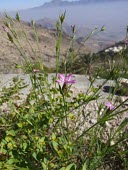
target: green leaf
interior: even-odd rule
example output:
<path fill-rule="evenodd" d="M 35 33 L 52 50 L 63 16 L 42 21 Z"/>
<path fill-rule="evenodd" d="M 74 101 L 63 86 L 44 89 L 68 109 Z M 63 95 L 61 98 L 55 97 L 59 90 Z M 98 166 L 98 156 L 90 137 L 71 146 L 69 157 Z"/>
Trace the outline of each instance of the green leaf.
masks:
<path fill-rule="evenodd" d="M 52 141 L 53 148 L 57 151 L 58 143 L 54 141 Z"/>
<path fill-rule="evenodd" d="M 87 170 L 86 167 L 86 162 L 85 162 L 82 168 L 82 170 Z"/>
<path fill-rule="evenodd" d="M 12 141 L 12 137 L 8 136 L 6 136 L 5 139 L 6 142 L 8 142 Z"/>
<path fill-rule="evenodd" d="M 17 126 L 21 128 L 23 127 L 23 122 L 19 122 L 21 123 L 17 123 Z"/>
<path fill-rule="evenodd" d="M 49 161 L 45 158 L 44 157 L 44 162 L 42 162 L 42 164 L 43 170 L 48 170 L 48 165 Z"/>
<path fill-rule="evenodd" d="M 37 154 L 35 152 L 31 155 L 38 161 L 37 158 Z"/>
<path fill-rule="evenodd" d="M 8 160 L 7 163 L 7 164 L 12 165 L 15 163 L 16 163 L 20 162 L 16 159 L 12 158 Z"/>
<path fill-rule="evenodd" d="M 43 170 L 47 170 L 47 164 L 46 166 L 43 162 L 42 164 Z"/>
<path fill-rule="evenodd" d="M 65 167 L 63 167 L 59 170 L 65 170 Z"/>
<path fill-rule="evenodd" d="M 15 131 L 13 130 L 9 130 L 11 131 L 6 131 L 7 136 L 8 135 L 15 136 Z"/>
<path fill-rule="evenodd" d="M 52 133 L 52 140 L 55 141 L 56 137 L 55 133 Z"/>
<path fill-rule="evenodd" d="M 27 119 L 26 121 L 31 125 L 33 126 L 33 124 Z"/>
<path fill-rule="evenodd" d="M 25 150 L 27 147 L 27 143 L 23 143 L 23 149 Z"/>
<path fill-rule="evenodd" d="M 76 170 L 76 165 L 75 164 L 71 164 L 66 167 L 62 167 L 60 170 Z M 81 170 L 85 170 L 87 169 L 83 169 Z"/>
<path fill-rule="evenodd" d="M 76 165 L 75 164 L 71 164 L 69 165 L 64 169 L 67 170 L 76 170 Z"/>

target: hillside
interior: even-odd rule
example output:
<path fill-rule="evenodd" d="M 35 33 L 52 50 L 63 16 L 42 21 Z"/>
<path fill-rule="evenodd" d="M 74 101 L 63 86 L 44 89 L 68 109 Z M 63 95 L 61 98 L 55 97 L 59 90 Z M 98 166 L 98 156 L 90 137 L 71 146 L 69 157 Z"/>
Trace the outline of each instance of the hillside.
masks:
<path fill-rule="evenodd" d="M 46 17 L 43 18 L 38 20 L 36 20 L 36 24 L 38 24 L 38 25 L 50 30 L 55 29 L 56 29 L 56 24 L 57 20 L 55 19 L 53 19 Z M 73 34 L 72 33 L 71 30 L 71 26 L 65 22 L 63 24 L 63 31 L 69 35 Z"/>
<path fill-rule="evenodd" d="M 92 53 L 96 53 L 101 50 L 105 49 L 105 48 L 110 46 L 116 43 L 114 42 L 116 41 L 114 41 L 112 36 L 110 35 L 105 31 L 106 32 L 101 33 L 101 31 L 98 35 L 94 35 L 96 36 L 90 38 L 85 44 L 85 45 Z M 76 27 L 75 35 L 76 41 L 79 43 L 83 42 L 87 36 L 91 33 L 92 29 L 91 29 L 87 27 L 76 26 L 75 29 Z M 39 26 L 43 26 L 42 27 L 50 30 L 52 29 L 56 29 L 56 24 L 57 20 L 46 17 L 44 18 L 36 21 L 36 22 Z M 63 25 L 63 30 L 67 35 L 71 36 L 72 34 L 71 30 L 71 26 L 68 23 L 64 22 Z"/>
<path fill-rule="evenodd" d="M 28 37 L 30 43 L 33 49 L 36 49 L 38 55 L 41 62 L 44 62 L 44 65 L 50 69 L 51 68 L 55 67 L 55 59 L 56 51 L 55 53 L 56 37 L 56 30 L 48 30 L 39 26 L 37 28 L 39 39 L 39 47 L 41 51 L 39 54 L 39 52 L 35 38 L 33 29 L 30 23 L 28 23 L 22 22 L 23 29 L 24 29 Z M 19 71 L 15 69 L 15 64 L 21 64 L 23 60 L 18 51 L 14 46 L 14 45 L 9 42 L 6 38 L 7 38 L 6 34 L 2 28 L 4 20 L 6 19 L 0 18 L 0 45 L 1 43 L 0 50 L 0 73 L 12 73 L 17 72 Z M 27 42 L 23 35 L 21 33 L 21 25 L 15 22 L 14 27 L 16 29 L 20 36 L 20 41 L 25 51 L 25 53 L 31 60 L 33 62 L 37 61 L 37 57 L 34 55 Z M 61 48 L 61 58 L 63 55 L 63 58 L 65 54 L 70 45 L 70 37 L 66 34 L 64 32 Z M 75 43 L 74 45 L 76 50 L 80 47 L 80 44 L 76 42 Z M 83 51 L 83 52 L 87 52 L 88 50 L 84 46 Z M 17 24 L 17 28 L 16 26 Z"/>

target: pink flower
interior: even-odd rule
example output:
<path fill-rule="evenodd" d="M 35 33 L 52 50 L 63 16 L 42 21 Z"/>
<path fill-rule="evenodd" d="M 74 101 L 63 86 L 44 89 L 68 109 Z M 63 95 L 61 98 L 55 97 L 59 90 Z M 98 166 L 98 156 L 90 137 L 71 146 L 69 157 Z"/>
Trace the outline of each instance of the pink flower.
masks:
<path fill-rule="evenodd" d="M 111 110 L 112 110 L 116 107 L 114 106 L 110 103 L 110 102 L 106 102 L 105 106 L 106 106 Z"/>
<path fill-rule="evenodd" d="M 2 26 L 3 30 L 8 33 L 8 30 L 6 26 Z"/>
<path fill-rule="evenodd" d="M 73 75 L 72 74 L 68 74 L 66 77 L 59 73 L 58 76 L 59 79 L 55 81 L 58 83 L 70 84 L 70 85 L 75 83 L 76 81 L 77 80 L 72 80 Z"/>

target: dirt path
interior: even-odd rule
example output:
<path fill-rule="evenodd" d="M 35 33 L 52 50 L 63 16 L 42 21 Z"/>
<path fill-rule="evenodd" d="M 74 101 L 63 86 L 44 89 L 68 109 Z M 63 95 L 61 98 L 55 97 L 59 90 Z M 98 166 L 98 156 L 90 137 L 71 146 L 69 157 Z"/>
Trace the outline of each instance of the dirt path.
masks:
<path fill-rule="evenodd" d="M 23 89 L 22 90 L 23 93 L 27 93 L 27 90 L 29 90 L 31 86 L 31 82 L 28 74 L 0 74 L 0 88 L 1 90 L 3 86 L 4 86 L 8 87 L 9 85 L 12 81 L 14 77 L 18 77 L 24 80 L 25 83 L 28 84 L 28 87 Z M 89 88 L 90 82 L 87 77 L 88 76 L 82 75 L 74 75 L 75 80 L 76 78 L 76 83 L 71 87 L 73 88 L 77 88 L 77 89 L 85 91 Z M 105 80 L 103 79 L 96 79 L 93 85 L 96 87 L 100 86 Z M 104 86 L 113 86 L 114 84 L 114 82 L 109 80 L 109 81 L 106 82 Z M 55 76 L 55 74 L 49 74 L 49 81 L 51 81 L 52 76 Z M 101 93 L 104 94 L 104 93 L 105 92 Z"/>

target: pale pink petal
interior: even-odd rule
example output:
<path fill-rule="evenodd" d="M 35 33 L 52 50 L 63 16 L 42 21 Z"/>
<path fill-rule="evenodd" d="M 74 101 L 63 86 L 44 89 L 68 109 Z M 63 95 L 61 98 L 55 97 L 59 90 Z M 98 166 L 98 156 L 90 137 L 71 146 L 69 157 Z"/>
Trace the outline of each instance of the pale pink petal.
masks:
<path fill-rule="evenodd" d="M 58 76 L 59 79 L 55 81 L 58 83 L 72 84 L 73 84 L 77 81 L 75 80 L 71 80 L 73 76 L 72 75 L 71 73 L 66 76 L 66 77 L 62 74 L 59 73 Z"/>
<path fill-rule="evenodd" d="M 65 78 L 63 75 L 63 74 L 58 73 L 58 78 L 60 78 L 60 80 L 64 82 Z"/>
<path fill-rule="evenodd" d="M 61 80 L 56 80 L 57 83 L 63 83 L 63 81 Z"/>
<path fill-rule="evenodd" d="M 113 110 L 115 108 L 112 104 L 109 108 L 111 110 Z"/>
<path fill-rule="evenodd" d="M 65 78 L 62 74 L 58 73 L 58 77 L 59 79 L 55 81 L 58 83 L 64 83 L 65 79 Z"/>
<path fill-rule="evenodd" d="M 73 84 L 77 81 L 75 80 L 71 80 L 73 76 L 72 75 L 71 73 L 67 75 L 65 79 L 65 83 L 68 84 Z"/>
<path fill-rule="evenodd" d="M 6 26 L 2 26 L 3 30 L 6 32 L 8 32 L 8 30 Z"/>
<path fill-rule="evenodd" d="M 106 102 L 105 106 L 110 107 L 111 103 L 110 102 Z"/>
<path fill-rule="evenodd" d="M 72 74 L 71 73 L 69 74 L 65 77 L 65 82 L 70 81 L 72 77 Z"/>
<path fill-rule="evenodd" d="M 68 84 L 72 84 L 76 83 L 76 80 L 72 80 L 65 82 Z"/>
<path fill-rule="evenodd" d="M 116 107 L 114 106 L 110 103 L 110 102 L 106 102 L 105 106 L 106 106 L 111 110 L 112 110 Z"/>

